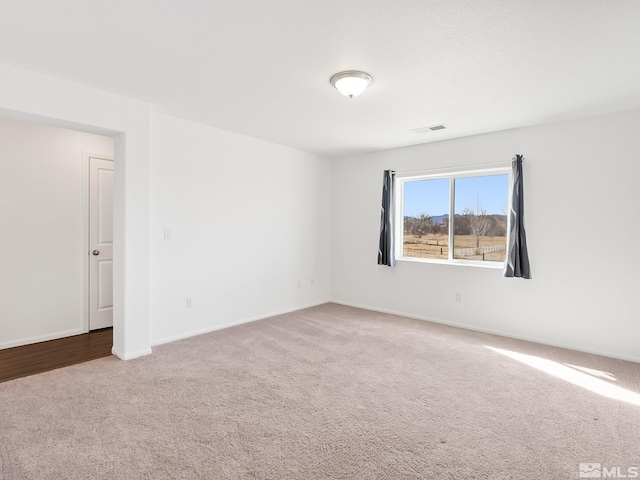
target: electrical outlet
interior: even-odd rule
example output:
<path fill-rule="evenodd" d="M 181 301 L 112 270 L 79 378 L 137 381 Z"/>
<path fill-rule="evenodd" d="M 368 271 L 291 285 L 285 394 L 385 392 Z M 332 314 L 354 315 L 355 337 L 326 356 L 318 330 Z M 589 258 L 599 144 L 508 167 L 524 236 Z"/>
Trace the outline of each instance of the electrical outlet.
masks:
<path fill-rule="evenodd" d="M 297 281 L 297 288 L 301 288 L 302 287 L 302 283 L 301 281 Z"/>
<path fill-rule="evenodd" d="M 172 230 L 167 228 L 165 228 L 164 231 L 164 240 L 167 241 L 171 241 L 173 237 L 172 236 Z"/>
<path fill-rule="evenodd" d="M 187 297 L 186 302 L 186 307 L 189 308 L 193 308 L 193 298 L 191 297 Z"/>
<path fill-rule="evenodd" d="M 455 295 L 455 301 L 458 302 L 462 302 L 462 293 L 460 292 L 456 292 Z"/>

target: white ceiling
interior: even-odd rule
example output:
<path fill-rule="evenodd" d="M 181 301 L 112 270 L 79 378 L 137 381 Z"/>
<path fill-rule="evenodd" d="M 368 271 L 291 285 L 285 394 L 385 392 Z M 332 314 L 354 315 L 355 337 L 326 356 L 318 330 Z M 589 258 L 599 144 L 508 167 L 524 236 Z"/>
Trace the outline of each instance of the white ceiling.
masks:
<path fill-rule="evenodd" d="M 284 145 L 333 157 L 640 107 L 640 1 L 634 0 L 193 0 L 0 0 L 0 62 L 47 74 L 149 102 L 155 110 Z M 352 100 L 341 96 L 328 82 L 333 73 L 350 68 L 371 73 L 375 82 L 364 94 Z M 423 134 L 411 133 L 411 129 L 444 123 L 448 130 Z"/>

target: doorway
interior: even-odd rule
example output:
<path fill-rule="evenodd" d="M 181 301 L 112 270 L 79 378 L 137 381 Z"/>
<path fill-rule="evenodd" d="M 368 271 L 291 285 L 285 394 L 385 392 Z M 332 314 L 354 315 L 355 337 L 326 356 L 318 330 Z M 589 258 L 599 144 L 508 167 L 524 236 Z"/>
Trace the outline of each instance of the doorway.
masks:
<path fill-rule="evenodd" d="M 89 160 L 84 156 L 89 152 L 103 158 L 113 158 L 115 154 L 114 141 L 112 137 L 52 126 L 36 122 L 28 122 L 0 116 L 0 218 L 5 226 L 0 243 L 0 350 L 81 334 L 88 331 L 88 268 L 89 258 L 88 235 Z"/>

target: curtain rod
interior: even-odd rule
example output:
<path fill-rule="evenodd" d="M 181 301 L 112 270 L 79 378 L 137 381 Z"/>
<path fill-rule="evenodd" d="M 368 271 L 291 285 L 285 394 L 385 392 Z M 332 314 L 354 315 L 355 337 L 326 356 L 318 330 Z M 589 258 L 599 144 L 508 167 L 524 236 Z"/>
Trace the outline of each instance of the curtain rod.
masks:
<path fill-rule="evenodd" d="M 448 167 L 442 167 L 429 169 L 425 169 L 404 171 L 395 171 L 395 173 L 403 175 L 407 174 L 424 173 L 438 171 L 442 172 L 448 170 L 458 170 L 464 168 L 471 168 L 498 167 L 510 167 L 512 164 L 512 160 L 509 161 L 493 162 L 488 163 L 460 165 Z M 524 158 L 522 161 L 524 162 Z"/>

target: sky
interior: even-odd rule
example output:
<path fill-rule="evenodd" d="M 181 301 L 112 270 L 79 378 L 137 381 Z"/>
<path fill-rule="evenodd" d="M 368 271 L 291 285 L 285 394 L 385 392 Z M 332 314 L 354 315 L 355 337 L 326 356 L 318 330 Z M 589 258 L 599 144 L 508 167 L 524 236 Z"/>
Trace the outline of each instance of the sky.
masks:
<path fill-rule="evenodd" d="M 508 203 L 508 174 L 460 178 L 455 179 L 455 213 L 460 214 L 466 207 L 476 209 L 477 198 L 479 198 L 481 206 L 489 214 L 506 214 Z M 434 216 L 449 214 L 449 178 L 404 182 L 404 216 L 416 216 L 421 213 L 425 213 Z"/>

